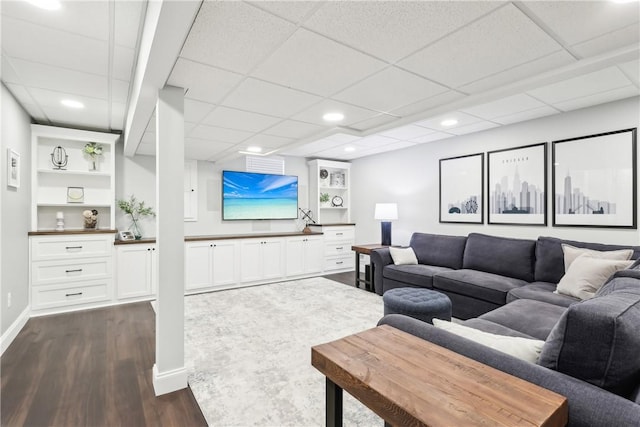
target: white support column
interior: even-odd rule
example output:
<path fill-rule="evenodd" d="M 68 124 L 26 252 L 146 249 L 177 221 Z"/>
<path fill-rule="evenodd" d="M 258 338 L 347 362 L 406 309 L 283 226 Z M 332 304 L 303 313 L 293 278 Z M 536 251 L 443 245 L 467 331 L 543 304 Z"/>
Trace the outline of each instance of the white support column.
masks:
<path fill-rule="evenodd" d="M 156 192 L 157 214 L 156 222 L 157 274 L 158 281 L 156 323 L 156 362 L 153 368 L 153 383 L 156 396 L 187 387 L 187 374 L 184 364 L 184 226 L 183 222 L 184 208 L 183 192 L 184 160 L 184 89 L 167 86 L 159 91 L 156 109 Z"/>

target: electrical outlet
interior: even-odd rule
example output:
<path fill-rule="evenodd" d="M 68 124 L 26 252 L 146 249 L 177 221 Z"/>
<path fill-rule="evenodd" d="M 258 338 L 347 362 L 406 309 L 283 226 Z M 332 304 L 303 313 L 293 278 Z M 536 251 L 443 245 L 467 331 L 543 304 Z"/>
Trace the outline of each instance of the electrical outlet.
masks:
<path fill-rule="evenodd" d="M 8 292 L 7 297 L 7 307 L 10 308 L 12 304 L 12 296 L 11 292 Z"/>

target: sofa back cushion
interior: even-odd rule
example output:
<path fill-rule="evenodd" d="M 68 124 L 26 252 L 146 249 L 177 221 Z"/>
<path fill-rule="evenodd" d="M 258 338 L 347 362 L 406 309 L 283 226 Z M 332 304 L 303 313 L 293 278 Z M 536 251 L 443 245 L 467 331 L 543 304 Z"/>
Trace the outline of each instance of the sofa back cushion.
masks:
<path fill-rule="evenodd" d="M 575 247 L 584 248 L 600 251 L 608 251 L 632 248 L 634 252 L 631 258 L 637 260 L 640 256 L 640 246 L 626 246 L 581 242 L 542 236 L 536 241 L 535 260 L 535 280 L 545 282 L 558 283 L 565 273 L 564 258 L 564 253 L 562 247 L 562 243 L 567 244 Z"/>
<path fill-rule="evenodd" d="M 525 239 L 517 239 L 493 236 L 476 233 L 470 233 L 464 251 L 463 268 L 477 270 L 515 278 L 530 282 L 534 282 L 535 246 L 537 241 Z"/>
<path fill-rule="evenodd" d="M 454 269 L 461 269 L 467 236 L 452 236 L 421 233 L 414 233 L 411 238 L 410 245 L 413 249 L 420 264 L 446 267 Z"/>
<path fill-rule="evenodd" d="M 630 398 L 640 382 L 640 335 L 637 328 L 640 323 L 640 280 L 633 278 L 619 277 L 606 284 L 599 295 L 581 303 L 571 305 L 559 320 L 547 339 L 539 359 L 539 364 L 590 383 L 624 397 Z"/>

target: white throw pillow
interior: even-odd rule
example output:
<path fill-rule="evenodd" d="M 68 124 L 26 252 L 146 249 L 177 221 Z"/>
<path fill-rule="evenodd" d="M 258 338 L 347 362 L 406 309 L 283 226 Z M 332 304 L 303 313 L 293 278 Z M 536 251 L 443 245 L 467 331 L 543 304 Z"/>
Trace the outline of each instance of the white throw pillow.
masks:
<path fill-rule="evenodd" d="M 507 336 L 492 334 L 469 327 L 434 318 L 433 323 L 436 328 L 446 330 L 454 334 L 518 358 L 532 363 L 536 363 L 545 342 L 541 340 Z"/>
<path fill-rule="evenodd" d="M 564 256 L 565 274 L 568 270 L 573 261 L 581 255 L 587 255 L 594 258 L 617 260 L 630 260 L 633 254 L 633 249 L 627 249 L 608 251 L 600 251 L 589 249 L 576 247 L 566 244 L 562 244 L 562 248 Z"/>
<path fill-rule="evenodd" d="M 613 274 L 617 271 L 629 268 L 635 261 L 593 258 L 588 254 L 584 254 L 577 257 L 571 264 L 568 270 L 557 285 L 556 293 L 572 296 L 584 300 L 592 298 L 595 294 L 609 278 Z"/>
<path fill-rule="evenodd" d="M 395 265 L 409 265 L 413 264 L 414 265 L 418 263 L 415 253 L 411 247 L 405 248 L 398 248 L 390 247 L 389 251 Z"/>

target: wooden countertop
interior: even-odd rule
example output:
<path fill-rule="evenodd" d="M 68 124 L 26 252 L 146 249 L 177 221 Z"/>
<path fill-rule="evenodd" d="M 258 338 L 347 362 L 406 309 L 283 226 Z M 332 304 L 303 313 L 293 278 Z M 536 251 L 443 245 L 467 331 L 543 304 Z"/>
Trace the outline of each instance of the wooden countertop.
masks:
<path fill-rule="evenodd" d="M 316 232 L 310 233 L 305 233 L 301 232 L 281 232 L 245 234 L 225 235 L 211 235 L 189 236 L 185 236 L 185 242 L 192 241 L 224 240 L 246 239 L 257 238 L 285 237 L 302 236 L 314 236 L 323 235 L 323 233 Z M 114 244 L 116 245 L 127 244 L 144 244 L 155 243 L 155 238 L 145 238 L 138 240 L 127 240 L 129 241 L 116 240 Z"/>
<path fill-rule="evenodd" d="M 118 231 L 114 229 L 69 229 L 64 231 L 48 230 L 44 230 L 32 231 L 28 232 L 29 236 L 54 235 L 63 235 L 86 234 L 114 234 Z"/>

